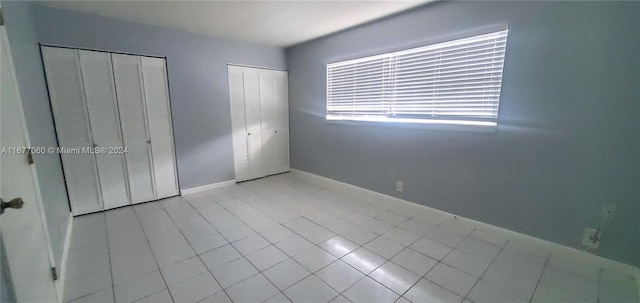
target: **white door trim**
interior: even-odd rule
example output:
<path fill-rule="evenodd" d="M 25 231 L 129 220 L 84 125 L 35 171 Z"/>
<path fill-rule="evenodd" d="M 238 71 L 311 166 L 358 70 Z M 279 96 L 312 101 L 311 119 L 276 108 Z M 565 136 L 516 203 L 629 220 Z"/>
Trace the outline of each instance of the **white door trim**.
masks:
<path fill-rule="evenodd" d="M 2 36 L 2 44 L 6 49 L 8 59 L 9 69 L 14 80 L 16 95 L 18 101 L 17 104 L 21 122 L 21 126 L 23 129 L 23 133 L 26 147 L 31 145 L 23 107 L 21 93 L 17 81 L 17 77 L 15 71 L 15 66 L 9 41 L 6 27 L 3 23 L 0 27 L 0 36 Z M 46 216 L 44 214 L 44 209 L 40 187 L 34 161 L 34 163 L 30 165 L 31 174 L 33 181 L 36 197 L 36 201 L 39 212 L 47 249 L 47 253 L 49 260 L 49 264 L 51 268 L 56 267 L 50 236 L 48 228 Z M 61 294 L 57 290 L 57 285 L 61 282 L 59 278 L 55 283 L 56 285 L 56 291 L 57 299 L 60 303 L 62 300 Z"/>

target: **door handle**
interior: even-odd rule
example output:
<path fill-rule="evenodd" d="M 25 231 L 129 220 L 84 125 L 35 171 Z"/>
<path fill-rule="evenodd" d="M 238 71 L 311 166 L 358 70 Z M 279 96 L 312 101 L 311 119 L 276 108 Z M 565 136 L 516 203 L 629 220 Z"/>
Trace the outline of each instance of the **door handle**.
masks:
<path fill-rule="evenodd" d="M 15 198 L 7 202 L 1 200 L 0 198 L 0 214 L 3 214 L 5 209 L 8 208 L 16 209 L 20 209 L 24 206 L 24 201 L 20 198 Z"/>
<path fill-rule="evenodd" d="M 251 135 L 251 133 L 248 133 L 248 135 Z"/>

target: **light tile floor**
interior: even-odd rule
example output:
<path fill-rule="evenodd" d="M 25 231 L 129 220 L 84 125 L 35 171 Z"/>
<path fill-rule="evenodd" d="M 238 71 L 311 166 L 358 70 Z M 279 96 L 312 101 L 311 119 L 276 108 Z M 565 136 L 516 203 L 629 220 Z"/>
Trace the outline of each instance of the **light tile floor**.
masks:
<path fill-rule="evenodd" d="M 433 302 L 497 303 L 504 302 L 639 302 L 634 277 L 597 267 L 549 250 L 533 242 L 521 242 L 501 236 L 422 206 L 400 201 L 348 186 L 305 178 L 292 172 L 197 194 L 172 198 L 75 218 L 66 280 L 65 301 L 78 302 Z"/>

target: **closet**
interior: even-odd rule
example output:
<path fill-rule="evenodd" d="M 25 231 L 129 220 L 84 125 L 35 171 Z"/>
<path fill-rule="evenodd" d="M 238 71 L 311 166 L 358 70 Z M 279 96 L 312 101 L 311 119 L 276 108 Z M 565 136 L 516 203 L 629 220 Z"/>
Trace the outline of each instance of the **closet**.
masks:
<path fill-rule="evenodd" d="M 257 68 L 229 65 L 228 70 L 232 127 L 232 135 L 234 154 L 234 163 L 237 182 L 258 178 L 274 174 L 290 171 L 289 156 L 288 86 L 288 76 L 286 71 L 281 71 Z"/>
<path fill-rule="evenodd" d="M 57 47 L 41 46 L 51 105 L 67 189 L 73 214 L 78 215 L 139 203 L 156 200 L 179 194 L 165 60 L 161 58 Z"/>

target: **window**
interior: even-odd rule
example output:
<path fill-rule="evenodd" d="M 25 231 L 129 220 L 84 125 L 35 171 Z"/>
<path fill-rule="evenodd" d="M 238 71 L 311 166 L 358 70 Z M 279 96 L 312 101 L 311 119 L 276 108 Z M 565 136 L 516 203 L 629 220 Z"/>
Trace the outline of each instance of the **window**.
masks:
<path fill-rule="evenodd" d="M 327 120 L 344 120 L 386 122 L 451 124 L 465 125 L 496 126 L 507 37 L 507 30 L 500 31 L 396 52 L 329 64 L 327 66 Z"/>

